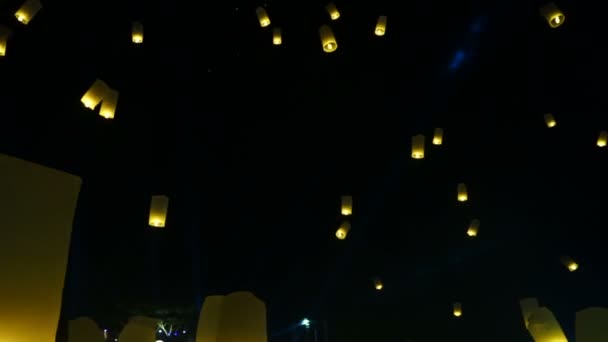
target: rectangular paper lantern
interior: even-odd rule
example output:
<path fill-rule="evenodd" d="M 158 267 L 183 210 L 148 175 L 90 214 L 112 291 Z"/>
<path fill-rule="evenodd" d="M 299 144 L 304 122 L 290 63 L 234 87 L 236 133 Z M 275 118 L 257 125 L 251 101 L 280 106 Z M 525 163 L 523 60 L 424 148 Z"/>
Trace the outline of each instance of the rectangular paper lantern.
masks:
<path fill-rule="evenodd" d="M 597 141 L 597 143 L 596 143 L 598 147 L 604 147 L 607 145 L 608 139 L 608 132 L 606 131 L 601 131 L 599 134 Z"/>
<path fill-rule="evenodd" d="M 562 256 L 561 260 L 563 265 L 567 267 L 570 272 L 572 272 L 576 271 L 579 267 L 579 266 L 571 257 L 567 256 Z"/>
<path fill-rule="evenodd" d="M 551 128 L 556 126 L 556 121 L 554 117 L 551 113 L 548 113 L 544 115 L 544 119 L 546 124 L 548 128 Z"/>
<path fill-rule="evenodd" d="M 43 6 L 39 0 L 26 0 L 18 10 L 15 14 L 15 16 L 19 22 L 27 25 L 40 10 Z"/>
<path fill-rule="evenodd" d="M 144 31 L 143 24 L 140 22 L 133 22 L 132 25 L 132 42 L 136 44 L 140 44 L 143 43 L 144 35 Z"/>
<path fill-rule="evenodd" d="M 331 28 L 327 25 L 322 25 L 319 30 L 320 37 L 322 44 L 323 51 L 329 53 L 336 51 L 337 47 L 338 47 L 336 39 Z"/>
<path fill-rule="evenodd" d="M 99 115 L 107 119 L 114 119 L 117 104 L 119 93 L 118 91 L 112 89 L 108 89 L 102 101 L 100 112 Z"/>
<path fill-rule="evenodd" d="M 281 28 L 274 28 L 273 31 L 273 45 L 281 45 L 282 43 L 282 35 Z"/>
<path fill-rule="evenodd" d="M 375 34 L 378 36 L 384 36 L 386 31 L 387 20 L 387 16 L 380 15 L 378 19 L 376 25 L 375 30 Z"/>
<path fill-rule="evenodd" d="M 432 140 L 433 145 L 442 145 L 443 139 L 443 129 L 441 128 L 435 128 L 434 132 L 433 141 Z"/>
<path fill-rule="evenodd" d="M 270 19 L 264 7 L 257 7 L 256 10 L 256 14 L 258 18 L 259 23 L 262 28 L 269 26 L 271 23 Z"/>
<path fill-rule="evenodd" d="M 453 304 L 453 314 L 455 317 L 459 317 L 462 316 L 462 307 L 461 303 L 457 302 L 456 302 L 454 303 Z"/>
<path fill-rule="evenodd" d="M 149 225 L 153 227 L 161 228 L 165 227 L 168 208 L 169 198 L 163 195 L 155 195 L 157 196 L 152 196 L 151 201 L 149 217 Z"/>
<path fill-rule="evenodd" d="M 1 25 L 0 26 L 0 57 L 5 56 L 8 42 L 8 40 L 11 34 L 11 30 L 8 28 Z"/>
<path fill-rule="evenodd" d="M 412 148 L 411 157 L 414 159 L 422 159 L 424 158 L 424 154 L 425 136 L 421 134 L 417 135 L 412 137 L 412 145 L 411 150 Z"/>
<path fill-rule="evenodd" d="M 457 200 L 460 202 L 464 202 L 468 200 L 468 193 L 466 185 L 463 183 L 459 183 L 457 187 Z"/>
<path fill-rule="evenodd" d="M 383 283 L 380 278 L 375 278 L 374 281 L 374 285 L 375 289 L 379 291 L 383 289 Z"/>
<path fill-rule="evenodd" d="M 333 2 L 331 2 L 325 6 L 328 13 L 330 16 L 331 20 L 335 20 L 339 19 L 340 15 L 340 14 L 336 6 Z"/>
<path fill-rule="evenodd" d="M 341 214 L 344 216 L 348 216 L 352 215 L 353 204 L 352 197 L 353 196 L 342 196 L 341 199 Z"/>
<path fill-rule="evenodd" d="M 336 232 L 336 237 L 340 240 L 344 240 L 347 236 L 351 228 L 351 225 L 349 221 L 343 221 L 342 223 Z"/>
<path fill-rule="evenodd" d="M 0 269 L 2 273 L 0 284 L 0 342 L 55 342 L 61 307 L 73 221 L 81 184 L 81 178 L 66 173 L 29 162 L 0 154 L 0 216 L 2 220 L 0 227 Z"/>
<path fill-rule="evenodd" d="M 540 13 L 545 19 L 551 28 L 556 28 L 560 26 L 564 23 L 565 19 L 565 15 L 563 13 L 555 4 L 551 2 L 545 5 L 540 8 Z"/>
<path fill-rule="evenodd" d="M 473 219 L 471 222 L 467 231 L 467 235 L 470 237 L 475 237 L 478 235 L 480 223 L 479 219 Z"/>
<path fill-rule="evenodd" d="M 97 79 L 93 84 L 87 91 L 81 99 L 81 101 L 84 105 L 86 107 L 90 109 L 95 109 L 96 106 L 99 105 L 110 89 L 108 85 L 104 81 Z"/>

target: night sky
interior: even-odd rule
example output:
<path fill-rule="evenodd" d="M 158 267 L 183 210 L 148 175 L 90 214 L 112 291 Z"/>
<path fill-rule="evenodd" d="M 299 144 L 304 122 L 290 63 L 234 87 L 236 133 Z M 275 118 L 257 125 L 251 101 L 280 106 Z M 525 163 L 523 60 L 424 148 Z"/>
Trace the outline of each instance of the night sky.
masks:
<path fill-rule="evenodd" d="M 595 146 L 599 131 L 607 129 L 605 21 L 591 3 L 563 1 L 557 3 L 567 16 L 564 26 L 552 30 L 537 11 L 542 1 L 335 1 L 342 18 L 331 22 L 322 1 L 268 1 L 164 2 L 112 0 L 49 1 L 26 27 L 12 16 L 22 1 L 7 0 L 0 3 L 0 23 L 13 29 L 6 56 L 0 58 L 0 152 L 80 175 L 83 182 L 74 228 L 64 304 L 65 316 L 108 317 L 116 305 L 200 305 L 205 296 L 250 289 L 267 303 L 269 333 L 279 332 L 306 317 L 328 323 L 330 341 L 532 341 L 524 327 L 517 301 L 531 295 L 554 311 L 570 338 L 574 338 L 574 312 L 585 307 L 608 305 L 605 231 L 608 188 L 608 149 Z M 80 98 L 97 77 L 121 92 L 114 120 L 107 120 L 80 104 Z M 167 229 L 152 229 L 146 224 L 151 194 L 167 194 L 170 198 Z M 340 218 L 340 195 L 353 195 L 352 229 L 346 241 L 334 238 Z M 323 23 L 331 25 L 339 45 L 337 52 L 323 53 L 317 29 Z M 411 159 L 411 136 L 427 135 L 426 154 L 423 160 Z M 146 29 L 143 45 L 131 44 L 131 22 L 140 19 Z M 266 4 L 273 26 L 262 29 L 256 20 L 255 7 Z M 387 34 L 379 38 L 372 33 L 377 18 L 381 14 L 388 16 Z M 464 232 L 473 217 L 482 221 L 478 238 L 470 239 Z M 457 203 L 455 186 L 462 181 L 468 185 L 469 202 Z M 564 253 L 578 261 L 580 269 L 572 274 L 559 262 Z M 444 145 L 434 147 L 430 142 L 434 127 L 444 128 Z M 272 46 L 272 28 L 283 29 L 283 46 Z M 464 315 L 456 320 L 451 314 L 451 304 L 462 301 Z M 548 129 L 542 117 L 553 112 L 558 126 Z M 384 291 L 374 290 L 373 277 L 383 278 Z"/>

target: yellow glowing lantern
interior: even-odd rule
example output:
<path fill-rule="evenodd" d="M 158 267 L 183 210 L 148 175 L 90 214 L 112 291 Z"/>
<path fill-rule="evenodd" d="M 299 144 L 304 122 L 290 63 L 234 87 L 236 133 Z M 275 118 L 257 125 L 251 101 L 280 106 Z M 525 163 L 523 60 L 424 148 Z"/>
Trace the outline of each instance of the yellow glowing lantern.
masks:
<path fill-rule="evenodd" d="M 480 224 L 480 221 L 477 219 L 473 219 L 471 222 L 467 231 L 467 235 L 470 237 L 476 237 L 478 233 Z"/>
<path fill-rule="evenodd" d="M 15 16 L 19 22 L 27 25 L 35 15 L 39 12 L 42 7 L 41 1 L 37 0 L 26 0 L 18 10 L 15 14 Z"/>
<path fill-rule="evenodd" d="M 257 7 L 256 9 L 256 13 L 259 21 L 260 26 L 263 28 L 269 26 L 271 23 L 270 19 L 265 8 L 261 7 Z"/>
<path fill-rule="evenodd" d="M 563 256 L 561 259 L 562 262 L 564 266 L 566 266 L 570 272 L 572 272 L 576 271 L 579 267 L 579 266 L 573 259 L 568 256 Z"/>
<path fill-rule="evenodd" d="M 607 145 L 608 139 L 608 132 L 606 131 L 601 131 L 599 134 L 597 141 L 597 146 L 600 147 L 604 147 Z"/>
<path fill-rule="evenodd" d="M 345 216 L 353 215 L 352 214 L 352 209 L 353 205 L 352 196 L 342 196 L 341 199 L 341 214 Z"/>
<path fill-rule="evenodd" d="M 425 136 L 421 134 L 417 135 L 412 137 L 412 152 L 411 157 L 414 159 L 422 159 L 424 158 L 424 154 Z"/>
<path fill-rule="evenodd" d="M 282 33 L 281 28 L 274 28 L 273 31 L 273 45 L 281 45 L 282 43 Z"/>
<path fill-rule="evenodd" d="M 540 8 L 540 13 L 547 21 L 551 28 L 556 28 L 560 26 L 564 23 L 565 19 L 565 15 L 563 13 L 555 4 L 551 2 L 545 5 Z"/>
<path fill-rule="evenodd" d="M 133 22 L 132 25 L 132 42 L 136 44 L 140 44 L 143 43 L 144 35 L 144 31 L 143 24 L 140 22 Z"/>
<path fill-rule="evenodd" d="M 462 316 L 462 307 L 461 303 L 457 302 L 456 302 L 454 303 L 453 304 L 453 314 L 455 317 L 459 317 Z"/>
<path fill-rule="evenodd" d="M 434 145 L 442 145 L 443 139 L 443 129 L 441 128 L 435 128 L 432 143 Z"/>
<path fill-rule="evenodd" d="M 378 19 L 376 24 L 375 31 L 375 35 L 380 36 L 384 36 L 386 31 L 387 20 L 387 16 L 381 15 Z"/>
<path fill-rule="evenodd" d="M 551 128 L 556 126 L 556 121 L 552 114 L 550 113 L 548 113 L 544 115 L 544 119 L 547 126 L 547 127 Z"/>
<path fill-rule="evenodd" d="M 104 97 L 103 97 L 100 111 L 99 115 L 107 119 L 113 119 L 114 117 L 118 99 L 118 95 L 119 95 L 118 91 L 112 89 L 108 89 Z"/>
<path fill-rule="evenodd" d="M 153 227 L 161 228 L 165 227 L 169 201 L 169 197 L 162 195 L 156 195 L 151 197 L 151 201 L 149 217 L 149 225 Z"/>
<path fill-rule="evenodd" d="M 93 84 L 87 91 L 81 99 L 81 101 L 84 105 L 86 107 L 90 109 L 94 109 L 104 98 L 110 89 L 104 81 L 97 79 Z"/>
<path fill-rule="evenodd" d="M 340 226 L 336 232 L 336 237 L 341 240 L 344 240 L 347 236 L 351 228 L 351 225 L 349 221 L 343 221 L 343 222 Z"/>
<path fill-rule="evenodd" d="M 374 281 L 374 285 L 375 289 L 379 291 L 383 289 L 383 283 L 380 278 L 375 278 Z"/>
<path fill-rule="evenodd" d="M 457 200 L 460 202 L 464 202 L 468 200 L 468 194 L 466 185 L 463 183 L 459 183 L 457 187 Z"/>
<path fill-rule="evenodd" d="M 330 3 L 326 5 L 326 9 L 329 14 L 331 19 L 333 20 L 337 20 L 340 16 L 340 14 L 337 8 L 333 2 L 330 2 Z"/>
<path fill-rule="evenodd" d="M 9 37 L 11 34 L 11 30 L 6 27 L 0 25 L 0 57 L 5 56 L 6 54 L 6 50 Z"/>
<path fill-rule="evenodd" d="M 322 44 L 323 51 L 330 53 L 336 51 L 338 45 L 332 30 L 328 25 L 322 25 L 319 30 L 319 32 Z"/>

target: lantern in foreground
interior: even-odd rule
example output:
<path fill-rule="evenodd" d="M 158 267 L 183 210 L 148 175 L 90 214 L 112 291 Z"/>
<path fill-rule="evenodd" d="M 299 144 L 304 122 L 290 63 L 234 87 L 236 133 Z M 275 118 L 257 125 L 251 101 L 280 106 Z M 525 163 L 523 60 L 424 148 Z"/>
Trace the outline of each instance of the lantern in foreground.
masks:
<path fill-rule="evenodd" d="M 282 43 L 282 33 L 281 28 L 274 28 L 273 31 L 273 45 L 281 45 Z"/>
<path fill-rule="evenodd" d="M 473 219 L 471 222 L 467 231 L 467 235 L 470 237 L 476 237 L 478 233 L 480 224 L 480 221 L 477 219 Z"/>
<path fill-rule="evenodd" d="M 81 99 L 81 101 L 84 105 L 86 107 L 90 109 L 94 109 L 104 98 L 106 94 L 110 89 L 104 81 L 97 79 L 93 84 L 87 91 Z"/>
<path fill-rule="evenodd" d="M 340 226 L 336 232 L 336 237 L 341 240 L 344 240 L 347 236 L 347 235 L 351 228 L 350 222 L 348 221 L 343 221 L 343 222 Z"/>
<path fill-rule="evenodd" d="M 382 279 L 376 278 L 374 280 L 374 285 L 375 289 L 379 291 L 383 289 L 383 284 L 381 280 Z"/>
<path fill-rule="evenodd" d="M 166 220 L 168 208 L 169 198 L 163 195 L 156 195 L 151 197 L 151 201 L 149 217 L 149 225 L 153 227 L 161 228 L 165 227 Z"/>
<path fill-rule="evenodd" d="M 39 11 L 42 7 L 40 0 L 26 0 L 18 10 L 15 14 L 15 16 L 19 22 L 27 25 L 31 20 Z"/>
<path fill-rule="evenodd" d="M 352 196 L 342 196 L 341 199 L 341 213 L 343 216 L 347 216 L 352 215 L 352 206 L 353 208 Z"/>
<path fill-rule="evenodd" d="M 572 272 L 576 271 L 579 267 L 579 266 L 573 259 L 568 256 L 563 256 L 561 259 L 562 262 L 564 266 L 566 266 L 570 272 Z"/>
<path fill-rule="evenodd" d="M 319 32 L 322 44 L 323 51 L 327 52 L 328 53 L 334 52 L 337 48 L 338 46 L 335 37 L 331 28 L 327 25 L 322 25 L 319 30 Z"/>
<path fill-rule="evenodd" d="M 375 35 L 380 36 L 384 36 L 386 31 L 387 20 L 387 16 L 381 15 L 378 19 L 376 24 L 375 31 Z"/>
<path fill-rule="evenodd" d="M 565 19 L 565 15 L 563 13 L 555 4 L 551 2 L 545 5 L 540 8 L 540 13 L 545 19 L 547 21 L 551 28 L 556 28 L 560 26 L 564 23 Z"/>
<path fill-rule="evenodd" d="M 547 126 L 547 127 L 551 128 L 556 126 L 556 122 L 555 119 L 551 113 L 548 113 L 544 115 L 544 119 Z"/>
<path fill-rule="evenodd" d="M 435 128 L 434 133 L 432 144 L 435 145 L 442 145 L 443 137 L 443 129 L 441 128 Z"/>
<path fill-rule="evenodd" d="M 413 136 L 412 139 L 412 152 L 411 157 L 414 159 L 423 159 L 424 157 L 424 149 L 425 139 L 424 135 L 420 134 L 419 135 Z"/>
<path fill-rule="evenodd" d="M 143 43 L 144 35 L 144 31 L 143 24 L 140 22 L 133 22 L 132 25 L 132 42 L 136 44 L 140 44 Z"/>
<path fill-rule="evenodd" d="M 6 50 L 9 37 L 12 31 L 8 28 L 0 25 L 0 57 L 5 56 L 6 54 Z"/>
<path fill-rule="evenodd" d="M 112 89 L 108 89 L 102 101 L 100 112 L 99 115 L 107 119 L 112 119 L 114 118 L 119 94 L 118 91 Z"/>
<path fill-rule="evenodd" d="M 468 200 L 468 194 L 466 185 L 463 183 L 459 183 L 457 187 L 457 200 L 460 202 L 464 202 Z"/>
<path fill-rule="evenodd" d="M 607 145 L 608 139 L 608 132 L 606 131 L 601 131 L 599 134 L 597 142 L 597 146 L 600 147 L 604 147 Z"/>
<path fill-rule="evenodd" d="M 263 28 L 269 26 L 271 22 L 269 17 L 264 7 L 257 7 L 256 10 L 256 12 L 260 26 Z"/>
<path fill-rule="evenodd" d="M 462 316 L 462 307 L 461 303 L 457 302 L 456 302 L 454 303 L 453 304 L 453 314 L 455 317 L 459 317 Z"/>
<path fill-rule="evenodd" d="M 333 20 L 337 20 L 340 16 L 340 14 L 337 8 L 333 2 L 330 2 L 330 3 L 326 5 L 326 9 L 329 14 L 331 19 Z"/>

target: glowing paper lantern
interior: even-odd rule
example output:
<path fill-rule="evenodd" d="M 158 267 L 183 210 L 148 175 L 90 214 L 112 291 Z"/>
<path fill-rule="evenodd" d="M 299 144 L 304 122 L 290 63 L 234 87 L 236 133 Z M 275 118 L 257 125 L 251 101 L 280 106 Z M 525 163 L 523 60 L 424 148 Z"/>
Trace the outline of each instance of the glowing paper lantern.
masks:
<path fill-rule="evenodd" d="M 374 280 L 374 285 L 375 289 L 379 291 L 383 289 L 383 284 L 381 280 L 382 279 L 376 278 Z"/>
<path fill-rule="evenodd" d="M 144 31 L 143 24 L 140 22 L 133 22 L 132 25 L 132 42 L 136 44 L 140 44 L 143 43 L 144 35 Z"/>
<path fill-rule="evenodd" d="M 540 8 L 540 13 L 545 19 L 552 28 L 556 28 L 560 26 L 564 23 L 565 19 L 565 15 L 563 13 L 555 4 L 551 2 L 545 5 Z"/>
<path fill-rule="evenodd" d="M 459 183 L 457 187 L 457 200 L 460 202 L 464 202 L 468 200 L 468 194 L 466 185 L 463 183 Z"/>
<path fill-rule="evenodd" d="M 421 134 L 417 135 L 412 137 L 412 150 L 411 157 L 414 159 L 422 159 L 424 158 L 424 154 L 425 136 Z"/>
<path fill-rule="evenodd" d="M 333 2 L 330 2 L 330 3 L 326 5 L 326 9 L 329 14 L 331 19 L 333 20 L 337 20 L 340 16 L 340 14 L 337 8 Z"/>
<path fill-rule="evenodd" d="M 567 256 L 562 256 L 561 260 L 563 265 L 566 266 L 569 271 L 572 272 L 576 271 L 579 267 L 579 266 L 571 257 Z"/>
<path fill-rule="evenodd" d="M 112 89 L 108 89 L 102 101 L 100 112 L 99 115 L 107 119 L 113 119 L 114 117 L 118 99 L 118 95 L 119 95 L 118 91 Z"/>
<path fill-rule="evenodd" d="M 99 328 L 96 322 L 89 318 L 81 317 L 74 320 L 70 320 L 68 323 L 68 342 L 85 342 L 83 341 L 92 342 L 104 342 L 105 338 L 103 332 Z"/>
<path fill-rule="evenodd" d="M 547 126 L 547 127 L 551 128 L 556 126 L 556 121 L 552 114 L 550 113 L 548 113 L 544 115 L 544 119 Z"/>
<path fill-rule="evenodd" d="M 273 31 L 273 45 L 281 45 L 282 43 L 282 33 L 281 28 L 274 28 Z"/>
<path fill-rule="evenodd" d="M 349 221 L 343 221 L 342 223 L 336 232 L 336 237 L 341 240 L 344 240 L 347 236 L 351 228 L 351 225 Z"/>
<path fill-rule="evenodd" d="M 270 19 L 265 8 L 261 7 L 257 7 L 256 10 L 256 12 L 260 26 L 263 28 L 269 26 L 271 23 Z"/>
<path fill-rule="evenodd" d="M 352 211 L 353 205 L 352 196 L 342 196 L 341 199 L 341 214 L 344 216 L 348 216 L 352 215 Z"/>
<path fill-rule="evenodd" d="M 11 30 L 8 28 L 0 25 L 0 57 L 5 56 L 7 47 L 8 40 L 11 34 Z"/>
<path fill-rule="evenodd" d="M 463 310 L 462 312 L 462 307 L 461 303 L 458 302 L 454 302 L 456 303 L 453 303 L 453 316 L 458 317 L 462 316 Z"/>
<path fill-rule="evenodd" d="M 378 19 L 376 24 L 375 31 L 375 35 L 380 36 L 384 36 L 386 31 L 387 20 L 387 16 L 381 15 Z"/>
<path fill-rule="evenodd" d="M 155 195 L 157 196 L 152 196 L 151 201 L 149 217 L 149 225 L 153 227 L 161 228 L 165 227 L 167 215 L 169 200 L 168 196 L 160 195 Z"/>
<path fill-rule="evenodd" d="M 561 327 L 552 312 L 547 307 L 539 307 L 536 299 L 531 298 L 520 301 L 520 304 L 525 325 L 535 342 L 568 342 Z"/>
<path fill-rule="evenodd" d="M 19 22 L 27 25 L 35 15 L 39 12 L 42 7 L 41 1 L 37 0 L 26 0 L 18 10 L 15 14 L 15 16 Z"/>
<path fill-rule="evenodd" d="M 319 30 L 319 32 L 322 44 L 323 51 L 330 53 L 336 51 L 338 44 L 337 45 L 336 39 L 331 28 L 327 25 L 322 25 Z"/>
<path fill-rule="evenodd" d="M 157 329 L 159 320 L 157 319 L 139 316 L 135 316 L 130 318 L 126 326 L 122 330 L 118 339 L 118 342 L 132 342 L 155 341 L 156 337 Z"/>
<path fill-rule="evenodd" d="M 532 314 L 539 308 L 539 304 L 537 299 L 535 298 L 527 298 L 520 300 L 520 306 L 526 329 L 528 328 L 529 324 L 529 319 Z"/>
<path fill-rule="evenodd" d="M 0 251 L 0 269 L 3 275 L 0 284 L 0 342 L 55 342 L 60 314 L 74 216 L 81 184 L 81 178 L 60 171 L 4 155 L 0 154 L 0 216 L 2 220 L 0 227 L 0 240 L 2 244 Z"/>
<path fill-rule="evenodd" d="M 600 147 L 604 147 L 607 145 L 608 139 L 608 132 L 606 131 L 601 131 L 599 134 L 597 141 L 597 146 Z"/>
<path fill-rule="evenodd" d="M 608 341 L 608 308 L 593 307 L 592 307 L 576 312 L 576 321 L 575 325 L 576 337 L 576 342 L 603 342 Z"/>
<path fill-rule="evenodd" d="M 467 231 L 467 235 L 470 237 L 476 237 L 478 233 L 480 224 L 480 221 L 477 219 L 473 219 L 471 222 Z"/>
<path fill-rule="evenodd" d="M 432 144 L 435 145 L 442 145 L 443 139 L 443 129 L 441 128 L 435 128 L 434 133 Z"/>
<path fill-rule="evenodd" d="M 90 109 L 94 109 L 103 99 L 107 93 L 110 89 L 108 85 L 104 81 L 97 79 L 93 84 L 87 91 L 81 99 L 81 101 L 84 105 L 86 107 Z"/>

